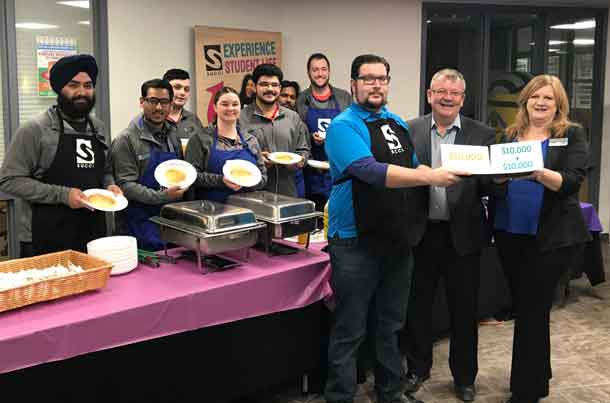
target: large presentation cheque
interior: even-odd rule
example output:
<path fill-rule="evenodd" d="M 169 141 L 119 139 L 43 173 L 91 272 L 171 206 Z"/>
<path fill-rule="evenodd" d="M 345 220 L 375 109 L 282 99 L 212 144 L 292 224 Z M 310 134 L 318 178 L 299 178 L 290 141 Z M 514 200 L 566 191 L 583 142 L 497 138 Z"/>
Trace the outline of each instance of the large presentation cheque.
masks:
<path fill-rule="evenodd" d="M 529 173 L 544 168 L 542 149 L 540 141 L 519 142 L 498 144 L 488 146 L 475 146 L 463 145 L 441 144 L 441 153 L 442 165 L 445 169 L 466 171 L 474 175 L 505 175 Z"/>

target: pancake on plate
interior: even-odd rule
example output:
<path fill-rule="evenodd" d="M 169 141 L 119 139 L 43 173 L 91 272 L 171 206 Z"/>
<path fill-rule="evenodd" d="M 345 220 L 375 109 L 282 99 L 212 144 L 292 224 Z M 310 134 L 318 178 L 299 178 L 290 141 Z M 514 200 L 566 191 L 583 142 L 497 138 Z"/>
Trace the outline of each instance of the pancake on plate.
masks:
<path fill-rule="evenodd" d="M 293 157 L 289 154 L 285 154 L 279 153 L 275 155 L 274 158 L 275 159 L 279 161 L 285 162 L 289 162 L 293 160 Z"/>
<path fill-rule="evenodd" d="M 186 174 L 181 170 L 173 168 L 170 168 L 166 170 L 164 174 L 165 178 L 169 184 L 176 185 L 180 183 L 184 180 L 186 179 Z"/>
<path fill-rule="evenodd" d="M 97 208 L 105 208 L 107 209 L 112 208 L 116 205 L 116 201 L 111 197 L 101 194 L 94 194 L 90 196 L 87 199 L 89 203 Z"/>
<path fill-rule="evenodd" d="M 252 175 L 251 171 L 242 167 L 233 167 L 235 168 L 231 168 L 230 172 L 233 177 L 237 179 L 243 179 L 252 177 Z"/>

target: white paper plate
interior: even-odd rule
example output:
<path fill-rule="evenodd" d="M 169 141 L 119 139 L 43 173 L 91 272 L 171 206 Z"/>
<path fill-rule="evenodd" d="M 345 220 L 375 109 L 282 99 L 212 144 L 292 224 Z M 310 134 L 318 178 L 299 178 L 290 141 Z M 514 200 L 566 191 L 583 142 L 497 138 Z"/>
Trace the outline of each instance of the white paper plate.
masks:
<path fill-rule="evenodd" d="M 173 159 L 164 162 L 158 165 L 154 172 L 154 176 L 157 181 L 162 187 L 169 188 L 173 186 L 178 186 L 183 189 L 186 189 L 194 183 L 197 177 L 196 169 L 189 163 L 183 160 Z M 183 179 L 176 182 L 172 181 L 166 176 L 169 171 L 177 172 L 183 176 Z"/>
<path fill-rule="evenodd" d="M 309 166 L 313 167 L 314 168 L 325 170 L 329 170 L 330 168 L 329 162 L 327 161 L 312 160 L 308 160 L 307 162 Z"/>
<path fill-rule="evenodd" d="M 257 166 L 249 161 L 243 160 L 227 160 L 223 167 L 223 173 L 225 177 L 234 183 L 244 187 L 250 187 L 258 185 L 262 178 L 261 173 Z M 247 171 L 250 174 L 246 176 L 237 176 L 233 173 L 236 168 Z"/>
<path fill-rule="evenodd" d="M 137 239 L 132 236 L 128 236 L 121 235 L 117 236 L 110 236 L 106 237 L 98 238 L 87 243 L 87 247 L 88 253 L 91 251 L 110 252 L 114 251 L 137 250 Z"/>
<path fill-rule="evenodd" d="M 278 164 L 285 165 L 292 165 L 300 162 L 304 158 L 298 154 L 293 153 L 289 152 L 273 152 L 268 155 L 268 159 Z"/>
<path fill-rule="evenodd" d="M 137 243 L 136 238 L 129 236 L 112 236 L 95 239 L 87 243 L 87 254 L 97 257 L 112 264 L 111 275 L 123 274 L 131 271 L 138 266 Z"/>
<path fill-rule="evenodd" d="M 113 200 L 113 205 L 101 205 L 97 203 L 92 203 L 88 201 L 84 201 L 84 204 L 92 208 L 102 211 L 110 212 L 119 211 L 127 207 L 128 203 L 127 199 L 123 195 L 116 196 L 113 192 L 103 189 L 89 189 L 82 192 L 88 197 L 88 198 L 95 195 L 99 195 L 106 198 Z"/>
<path fill-rule="evenodd" d="M 111 270 L 110 275 L 115 276 L 113 275 L 117 275 L 124 274 L 130 272 L 136 268 L 138 267 L 138 258 L 118 263 L 113 265 L 113 267 Z"/>

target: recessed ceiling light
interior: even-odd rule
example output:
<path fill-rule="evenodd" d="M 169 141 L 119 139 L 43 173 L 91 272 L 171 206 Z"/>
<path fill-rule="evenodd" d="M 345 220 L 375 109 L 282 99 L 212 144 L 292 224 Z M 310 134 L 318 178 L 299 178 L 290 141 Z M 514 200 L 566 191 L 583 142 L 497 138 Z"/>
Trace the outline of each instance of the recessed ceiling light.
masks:
<path fill-rule="evenodd" d="M 32 22 L 20 22 L 22 23 L 17 23 L 15 24 L 16 28 L 27 29 L 37 30 L 48 29 L 55 29 L 60 27 L 56 25 Z"/>
<path fill-rule="evenodd" d="M 89 1 L 58 1 L 57 4 L 68 6 L 76 7 L 81 8 L 89 9 Z"/>
<path fill-rule="evenodd" d="M 577 46 L 588 46 L 596 44 L 594 39 L 588 39 L 584 38 L 582 39 L 575 39 L 573 40 L 573 44 Z"/>
<path fill-rule="evenodd" d="M 556 25 L 549 27 L 552 29 L 575 30 L 582 29 L 588 29 L 595 28 L 596 25 L 595 20 L 584 20 L 586 21 L 582 21 L 570 24 L 564 24 Z"/>
<path fill-rule="evenodd" d="M 78 24 L 83 25 L 88 25 L 86 26 L 90 25 L 90 21 L 86 20 L 82 21 L 78 21 L 77 25 Z"/>

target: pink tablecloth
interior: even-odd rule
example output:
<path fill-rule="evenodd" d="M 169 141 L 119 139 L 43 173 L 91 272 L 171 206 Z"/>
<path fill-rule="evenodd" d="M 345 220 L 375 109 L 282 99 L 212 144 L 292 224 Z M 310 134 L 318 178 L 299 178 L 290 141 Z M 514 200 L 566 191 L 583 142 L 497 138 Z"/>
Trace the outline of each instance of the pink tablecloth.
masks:
<path fill-rule="evenodd" d="M 128 274 L 111 277 L 106 287 L 101 290 L 49 302 L 36 304 L 12 311 L 0 313 L 0 373 L 52 361 L 60 360 L 91 352 L 246 318 L 303 307 L 322 299 L 331 293 L 328 281 L 330 271 L 328 255 L 317 250 L 313 248 L 294 255 L 270 257 L 253 250 L 247 263 L 230 270 L 203 275 L 197 271 L 195 263 L 181 260 L 178 265 L 163 265 L 157 269 L 141 266 Z M 243 261 L 243 253 L 233 253 L 226 256 Z"/>

